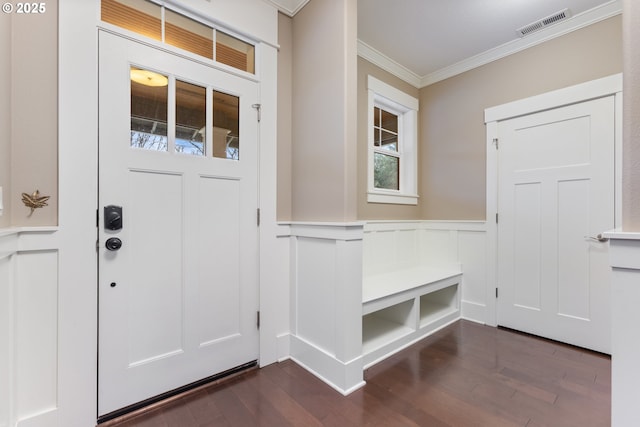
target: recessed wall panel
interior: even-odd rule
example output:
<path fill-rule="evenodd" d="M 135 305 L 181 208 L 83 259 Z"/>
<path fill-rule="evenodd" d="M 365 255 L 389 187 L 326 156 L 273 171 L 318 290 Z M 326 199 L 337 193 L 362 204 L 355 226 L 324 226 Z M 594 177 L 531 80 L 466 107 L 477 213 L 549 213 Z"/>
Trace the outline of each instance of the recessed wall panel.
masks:
<path fill-rule="evenodd" d="M 590 179 L 564 181 L 558 182 L 558 255 L 558 314 L 585 319 L 590 319 L 590 286 L 589 271 L 590 267 L 589 252 L 589 241 L 584 237 L 589 235 Z"/>
<path fill-rule="evenodd" d="M 417 242 L 417 231 L 412 229 L 408 230 L 398 230 L 396 233 L 396 244 L 394 250 L 396 254 L 396 261 L 399 266 L 406 265 L 416 265 L 419 253 Z"/>
<path fill-rule="evenodd" d="M 540 283 L 542 225 L 541 210 L 541 183 L 527 183 L 514 185 L 514 241 L 514 263 L 513 268 L 515 280 L 513 284 L 514 296 L 514 304 L 523 307 L 539 310 L 541 302 L 541 281 Z"/>
<path fill-rule="evenodd" d="M 462 278 L 463 286 L 463 293 L 465 301 L 480 304 L 486 304 L 487 249 L 485 232 L 465 231 L 458 231 L 459 261 L 464 267 L 464 273 Z"/>
<path fill-rule="evenodd" d="M 13 391 L 16 411 L 15 418 L 19 420 L 30 418 L 35 415 L 54 410 L 57 406 L 58 396 L 58 251 L 35 251 L 18 253 L 16 257 L 16 276 L 20 278 L 13 290 L 15 305 L 13 311 L 15 321 L 14 328 L 15 351 L 14 366 L 15 381 L 19 386 Z"/>
<path fill-rule="evenodd" d="M 11 352 L 13 347 L 11 344 L 13 339 L 11 334 L 12 320 L 12 305 L 11 307 L 13 282 L 12 273 L 12 256 L 4 257 L 0 257 L 0 426 L 4 427 L 10 425 L 10 402 L 12 378 L 11 375 L 10 362 Z"/>
<path fill-rule="evenodd" d="M 129 362 L 133 364 L 141 363 L 181 351 L 183 339 L 183 214 L 183 179 L 181 175 L 147 171 L 134 171 L 129 173 L 130 206 L 123 206 L 123 228 L 126 232 L 121 252 L 130 250 L 132 263 L 127 283 L 118 284 L 127 289 L 128 319 L 128 340 Z M 146 256 L 136 257 L 137 252 Z"/>
<path fill-rule="evenodd" d="M 448 264 L 457 260 L 457 250 L 455 240 L 452 240 L 450 230 L 424 230 L 422 233 L 422 238 L 421 245 L 423 249 L 423 257 L 427 263 L 434 265 L 442 263 Z"/>
<path fill-rule="evenodd" d="M 239 315 L 241 311 L 240 290 L 240 273 L 239 260 L 244 256 L 254 256 L 250 253 L 246 254 L 241 253 L 240 234 L 240 181 L 236 180 L 201 177 L 199 181 L 198 220 L 198 256 L 198 290 L 200 346 L 240 333 L 240 320 Z"/>
<path fill-rule="evenodd" d="M 297 315 L 297 335 L 315 345 L 327 351 L 332 351 L 335 347 L 335 313 L 326 311 L 326 307 L 335 307 L 336 289 L 336 241 L 325 239 L 316 239 L 299 237 L 297 241 L 298 248 L 297 253 L 297 266 L 298 276 L 296 280 L 297 285 L 296 296 L 296 309 L 298 313 L 305 313 Z"/>

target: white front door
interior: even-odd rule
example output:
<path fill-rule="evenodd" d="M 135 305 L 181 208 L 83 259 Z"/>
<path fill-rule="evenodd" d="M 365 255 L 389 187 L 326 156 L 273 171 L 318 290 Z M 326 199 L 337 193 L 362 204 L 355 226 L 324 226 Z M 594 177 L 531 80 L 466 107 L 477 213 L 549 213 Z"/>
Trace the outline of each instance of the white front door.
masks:
<path fill-rule="evenodd" d="M 499 141 L 498 160 L 499 169 L 498 276 L 498 324 L 515 329 L 603 352 L 610 353 L 610 305 L 608 244 L 597 239 L 598 234 L 614 228 L 614 97 L 611 96 L 508 120 L 498 124 Z"/>
<path fill-rule="evenodd" d="M 251 106 L 257 103 L 258 83 L 173 54 L 101 31 L 99 39 L 99 296 L 99 415 L 103 415 L 258 359 L 258 342 L 256 315 L 258 307 L 257 170 L 258 159 L 256 111 Z"/>

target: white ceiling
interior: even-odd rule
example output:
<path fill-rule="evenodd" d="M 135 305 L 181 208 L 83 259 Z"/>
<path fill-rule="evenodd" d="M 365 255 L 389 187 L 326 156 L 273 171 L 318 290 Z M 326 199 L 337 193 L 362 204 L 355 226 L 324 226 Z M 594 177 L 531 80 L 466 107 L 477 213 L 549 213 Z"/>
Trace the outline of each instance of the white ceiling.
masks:
<path fill-rule="evenodd" d="M 622 9 L 621 0 L 358 0 L 358 34 L 360 55 L 415 85 L 420 87 L 462 72 L 562 34 L 620 13 Z M 516 34 L 516 29 L 565 9 L 569 9 L 572 18 L 521 38 Z M 290 16 L 294 15 L 310 0 L 269 0 Z"/>

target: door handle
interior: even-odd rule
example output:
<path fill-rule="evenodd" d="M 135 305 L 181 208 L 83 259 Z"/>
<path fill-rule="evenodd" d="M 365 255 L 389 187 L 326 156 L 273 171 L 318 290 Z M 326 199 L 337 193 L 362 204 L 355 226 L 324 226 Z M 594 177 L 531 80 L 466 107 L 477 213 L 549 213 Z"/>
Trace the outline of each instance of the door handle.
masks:
<path fill-rule="evenodd" d="M 605 237 L 601 234 L 596 235 L 598 236 L 584 236 L 585 239 L 588 239 L 593 241 L 602 242 L 607 242 L 609 239 Z"/>
<path fill-rule="evenodd" d="M 122 246 L 122 242 L 121 239 L 114 237 L 107 239 L 105 243 L 105 247 L 110 251 L 115 251 L 119 250 Z"/>

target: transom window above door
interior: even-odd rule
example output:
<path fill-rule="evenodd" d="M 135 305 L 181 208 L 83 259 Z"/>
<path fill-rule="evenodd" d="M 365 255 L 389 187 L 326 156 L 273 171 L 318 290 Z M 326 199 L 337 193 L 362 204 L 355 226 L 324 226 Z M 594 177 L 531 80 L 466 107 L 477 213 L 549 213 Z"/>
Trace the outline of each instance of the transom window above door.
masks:
<path fill-rule="evenodd" d="M 148 0 L 101 0 L 101 17 L 102 21 L 187 51 L 203 57 L 255 75 L 255 48 L 253 44 L 190 17 Z"/>
<path fill-rule="evenodd" d="M 172 75 L 138 67 L 130 66 L 131 119 L 130 148 L 221 158 L 233 160 L 240 160 L 240 125 L 239 120 L 240 98 L 202 85 L 185 81 Z"/>

